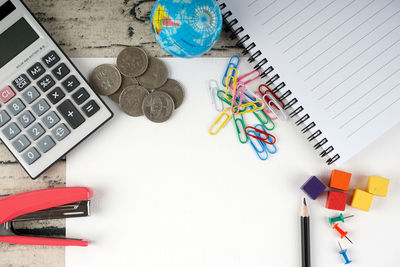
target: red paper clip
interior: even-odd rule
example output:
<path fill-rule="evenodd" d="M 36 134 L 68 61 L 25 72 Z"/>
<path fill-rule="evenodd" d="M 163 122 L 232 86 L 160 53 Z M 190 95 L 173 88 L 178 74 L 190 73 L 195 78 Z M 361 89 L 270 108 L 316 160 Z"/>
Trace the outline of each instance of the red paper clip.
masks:
<path fill-rule="evenodd" d="M 276 141 L 276 137 L 266 132 L 251 126 L 247 126 L 245 129 L 245 133 L 249 136 L 254 138 L 255 139 L 259 140 L 267 144 L 271 144 L 271 145 L 275 143 Z M 249 133 L 248 130 L 249 129 L 252 131 L 254 131 L 260 134 L 260 136 L 263 135 L 266 137 L 259 137 L 255 135 Z M 271 139 L 269 139 L 271 136 L 272 142 L 268 141 Z"/>
<path fill-rule="evenodd" d="M 268 91 L 279 103 L 280 103 L 282 107 L 284 107 L 284 103 L 277 97 L 275 93 L 273 93 L 271 89 L 266 85 L 265 84 L 261 84 L 258 88 L 258 90 L 263 97 Z M 264 87 L 267 89 L 263 92 L 262 92 L 261 88 Z M 276 108 L 278 108 L 273 102 L 272 105 Z M 268 103 L 271 99 L 270 100 L 267 96 L 267 101 Z"/>

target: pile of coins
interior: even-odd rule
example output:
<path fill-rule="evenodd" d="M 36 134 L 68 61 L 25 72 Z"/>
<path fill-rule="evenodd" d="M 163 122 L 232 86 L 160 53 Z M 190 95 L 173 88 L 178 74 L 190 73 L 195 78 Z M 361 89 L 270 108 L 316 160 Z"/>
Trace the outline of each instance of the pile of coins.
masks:
<path fill-rule="evenodd" d="M 136 47 L 130 47 L 122 50 L 117 58 L 117 67 L 110 64 L 104 64 L 99 66 L 94 69 L 90 76 L 90 82 L 95 91 L 101 95 L 108 96 L 110 99 L 119 104 L 123 112 L 130 116 L 136 117 L 144 115 L 152 122 L 161 123 L 167 121 L 172 115 L 173 111 L 182 104 L 184 97 L 183 87 L 175 80 L 168 78 L 168 70 L 165 64 L 160 60 L 147 54 L 144 50 Z"/>

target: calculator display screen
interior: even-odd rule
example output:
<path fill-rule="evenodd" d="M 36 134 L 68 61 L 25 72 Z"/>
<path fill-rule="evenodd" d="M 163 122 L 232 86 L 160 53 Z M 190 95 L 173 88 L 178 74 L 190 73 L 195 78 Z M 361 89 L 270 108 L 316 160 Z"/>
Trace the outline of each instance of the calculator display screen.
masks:
<path fill-rule="evenodd" d="M 37 34 L 23 17 L 14 24 L 2 33 L 0 35 L 0 68 L 2 67 L 10 61 L 20 53 L 26 48 L 39 38 L 38 34 Z"/>

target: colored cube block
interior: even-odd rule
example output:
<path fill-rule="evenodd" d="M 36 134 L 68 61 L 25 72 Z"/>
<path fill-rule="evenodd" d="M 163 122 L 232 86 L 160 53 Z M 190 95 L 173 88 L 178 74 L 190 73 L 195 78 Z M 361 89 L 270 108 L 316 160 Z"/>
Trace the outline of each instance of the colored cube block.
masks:
<path fill-rule="evenodd" d="M 326 208 L 334 210 L 344 211 L 345 209 L 346 204 L 347 200 L 347 194 L 342 192 L 330 191 L 328 193 L 326 204 Z"/>
<path fill-rule="evenodd" d="M 351 206 L 358 209 L 366 211 L 369 211 L 370 207 L 372 202 L 373 196 L 372 194 L 365 191 L 359 189 L 355 189 L 353 195 L 352 201 L 351 202 Z"/>
<path fill-rule="evenodd" d="M 377 176 L 370 176 L 369 179 L 367 187 L 367 191 L 372 194 L 374 195 L 381 196 L 386 196 L 388 191 L 389 183 L 389 179 Z"/>
<path fill-rule="evenodd" d="M 329 186 L 333 188 L 345 191 L 349 190 L 348 189 L 351 177 L 352 174 L 338 170 L 333 170 L 331 173 L 330 183 Z"/>
<path fill-rule="evenodd" d="M 301 187 L 302 191 L 307 194 L 310 198 L 314 200 L 324 191 L 326 187 L 317 177 L 313 176 L 312 175 Z"/>

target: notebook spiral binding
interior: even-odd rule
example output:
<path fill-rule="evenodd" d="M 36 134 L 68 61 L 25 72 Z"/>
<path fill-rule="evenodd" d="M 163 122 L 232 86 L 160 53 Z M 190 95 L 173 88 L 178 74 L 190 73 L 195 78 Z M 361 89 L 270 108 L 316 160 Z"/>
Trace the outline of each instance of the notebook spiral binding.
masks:
<path fill-rule="evenodd" d="M 241 37 L 238 35 L 244 31 L 243 27 L 235 27 L 239 22 L 236 18 L 230 19 L 233 15 L 231 11 L 226 10 L 226 4 L 218 0 L 217 1 L 222 12 L 222 16 L 225 24 L 224 29 L 226 32 L 231 31 L 231 39 L 239 39 L 236 45 L 243 48 L 243 55 L 251 54 L 248 60 L 250 63 L 257 62 L 254 67 L 255 70 L 262 70 L 260 77 L 263 78 L 269 78 L 265 84 L 269 86 L 277 82 L 280 77 L 278 74 L 273 74 L 274 68 L 275 67 L 266 65 L 268 63 L 268 59 L 262 56 L 262 52 L 257 49 L 257 45 L 252 41 L 248 33 Z M 298 126 L 305 125 L 305 127 L 300 131 L 304 134 L 311 132 L 307 139 L 310 142 L 317 139 L 319 136 L 321 139 L 313 146 L 316 151 L 329 142 L 327 138 L 322 138 L 322 132 L 321 130 L 314 128 L 317 126 L 315 122 L 309 120 L 311 119 L 309 114 L 300 115 L 304 110 L 303 106 L 298 106 L 288 115 L 292 118 L 298 115 L 301 117 L 294 123 Z M 293 107 L 299 101 L 295 98 L 289 99 L 292 94 L 290 90 L 283 91 L 286 85 L 284 82 L 280 82 L 272 91 L 274 93 L 280 95 L 279 99 L 285 103 L 284 109 L 287 110 Z M 332 164 L 340 158 L 340 154 L 335 154 L 332 158 L 328 155 L 334 152 L 334 146 L 329 146 L 320 153 L 321 158 L 328 157 L 326 162 L 328 165 Z M 251 43 L 246 46 L 244 45 L 249 42 Z"/>

